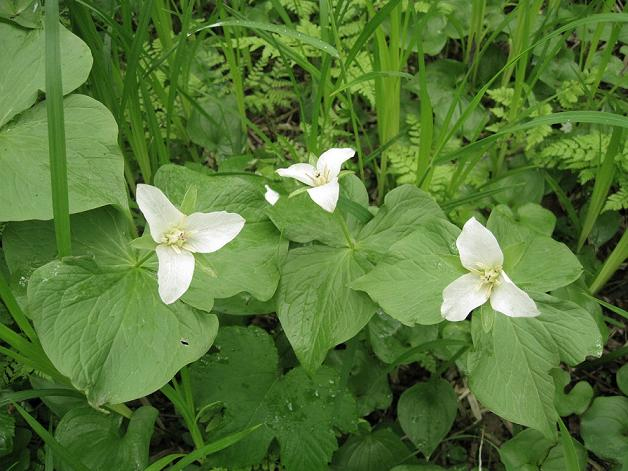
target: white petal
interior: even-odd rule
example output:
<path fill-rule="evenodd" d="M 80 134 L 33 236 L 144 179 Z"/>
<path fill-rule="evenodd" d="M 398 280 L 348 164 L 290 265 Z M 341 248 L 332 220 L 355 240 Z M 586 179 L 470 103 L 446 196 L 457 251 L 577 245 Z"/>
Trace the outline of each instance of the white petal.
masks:
<path fill-rule="evenodd" d="M 172 228 L 182 223 L 186 216 L 174 206 L 168 199 L 161 190 L 153 186 L 144 184 L 138 184 L 136 192 L 136 201 L 148 224 L 150 229 L 150 233 L 154 241 L 158 243 L 163 242 L 163 235 Z"/>
<path fill-rule="evenodd" d="M 489 291 L 487 287 L 482 285 L 479 276 L 472 273 L 468 273 L 459 277 L 448 285 L 443 291 L 443 302 L 441 306 L 441 315 L 446 319 L 452 321 L 461 321 L 465 319 L 471 311 L 485 303 L 489 297 Z"/>
<path fill-rule="evenodd" d="M 472 216 L 465 224 L 456 242 L 458 249 L 462 265 L 469 270 L 502 266 L 503 262 L 503 254 L 496 239 L 493 234 L 474 218 Z"/>
<path fill-rule="evenodd" d="M 338 179 L 334 178 L 332 181 L 320 186 L 308 189 L 307 191 L 313 201 L 326 211 L 332 213 L 334 212 L 339 196 L 339 186 Z"/>
<path fill-rule="evenodd" d="M 490 297 L 491 305 L 493 309 L 511 317 L 534 317 L 539 315 L 540 313 L 535 303 L 528 294 L 516 286 L 503 271 L 499 279 L 499 284 L 494 287 Z"/>
<path fill-rule="evenodd" d="M 316 172 L 316 168 L 309 164 L 305 163 L 299 163 L 291 165 L 290 167 L 276 170 L 276 171 L 280 176 L 285 177 L 293 178 L 301 182 L 310 186 L 313 186 L 314 182 L 314 175 Z"/>
<path fill-rule="evenodd" d="M 343 163 L 351 158 L 355 155 L 355 151 L 350 148 L 333 148 L 324 152 L 319 158 L 317 162 L 317 170 L 323 174 L 328 174 L 330 179 L 338 176 L 340 172 Z"/>
<path fill-rule="evenodd" d="M 267 202 L 272 205 L 274 206 L 279 199 L 280 198 L 280 194 L 267 185 L 265 185 L 266 191 L 264 196 Z"/>
<path fill-rule="evenodd" d="M 185 250 L 181 250 L 177 253 L 172 247 L 164 245 L 158 245 L 156 248 L 159 264 L 158 273 L 158 280 L 159 294 L 162 300 L 166 304 L 171 304 L 181 297 L 188 289 L 192 280 L 194 271 L 195 261 L 193 254 Z"/>
<path fill-rule="evenodd" d="M 221 212 L 203 213 L 194 213 L 188 216 L 186 222 L 185 231 L 187 238 L 184 248 L 192 252 L 207 253 L 217 251 L 236 237 L 242 229 L 245 223 L 245 219 L 237 213 Z"/>

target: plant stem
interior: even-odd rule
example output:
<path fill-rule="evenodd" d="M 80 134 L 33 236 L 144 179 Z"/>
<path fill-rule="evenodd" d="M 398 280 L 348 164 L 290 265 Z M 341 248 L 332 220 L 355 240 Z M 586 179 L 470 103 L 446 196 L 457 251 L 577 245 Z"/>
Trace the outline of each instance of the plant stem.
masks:
<path fill-rule="evenodd" d="M 46 2 L 45 15 L 45 68 L 46 104 L 48 123 L 49 156 L 51 177 L 52 201 L 57 248 L 59 257 L 71 256 L 71 244 L 67 171 L 67 162 L 65 136 L 61 63 L 59 20 L 59 0 L 50 0 Z"/>
<path fill-rule="evenodd" d="M 350 231 L 346 222 L 344 218 L 340 212 L 337 212 L 337 218 L 339 222 L 346 240 L 347 240 L 348 245 L 351 249 L 355 249 L 355 241 L 351 235 Z"/>

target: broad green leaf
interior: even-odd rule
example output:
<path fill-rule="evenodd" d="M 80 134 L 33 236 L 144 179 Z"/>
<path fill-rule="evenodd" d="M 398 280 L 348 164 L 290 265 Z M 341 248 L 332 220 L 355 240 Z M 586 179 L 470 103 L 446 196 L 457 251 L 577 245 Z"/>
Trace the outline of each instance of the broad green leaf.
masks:
<path fill-rule="evenodd" d="M 10 454 L 13 450 L 13 444 L 15 433 L 15 418 L 11 415 L 9 413 L 6 407 L 0 408 L 0 457 Z"/>
<path fill-rule="evenodd" d="M 0 3 L 0 18 L 4 18 L 14 22 L 26 28 L 38 28 L 42 26 L 43 22 L 43 9 L 40 0 L 6 0 Z"/>
<path fill-rule="evenodd" d="M 111 204 L 127 207 L 127 197 L 123 169 L 123 159 L 117 144 L 118 130 L 114 118 L 104 105 L 89 97 L 81 95 L 72 95 L 64 99 L 64 104 L 68 173 L 69 202 L 71 214 Z M 4 182 L 0 187 L 0 221 L 20 221 L 34 219 L 52 219 L 52 209 L 48 147 L 46 105 L 44 101 L 24 113 L 16 120 L 0 130 L 0 181 Z"/>
<path fill-rule="evenodd" d="M 547 292 L 567 285 L 578 279 L 582 272 L 582 267 L 578 260 L 565 244 L 557 242 L 549 237 L 541 235 L 524 225 L 517 222 L 508 208 L 499 205 L 492 212 L 487 223 L 487 228 L 492 231 L 499 242 L 504 254 L 504 270 L 517 286 L 524 290 Z"/>
<path fill-rule="evenodd" d="M 393 190 L 386 195 L 384 203 L 375 216 L 359 233 L 359 249 L 365 251 L 375 258 L 380 257 L 388 251 L 393 243 L 398 241 L 432 218 L 444 218 L 443 212 L 433 199 L 426 193 L 412 185 L 403 185 Z"/>
<path fill-rule="evenodd" d="M 213 311 L 220 314 L 239 315 L 257 315 L 274 313 L 276 309 L 274 298 L 263 302 L 256 299 L 248 293 L 241 293 L 237 295 L 229 298 L 220 299 L 216 299 L 214 303 Z"/>
<path fill-rule="evenodd" d="M 533 470 L 539 469 L 542 471 L 563 471 L 567 469 L 562 448 L 562 446 L 554 441 L 549 440 L 541 433 L 533 429 L 525 429 L 503 444 L 499 450 L 501 461 L 505 466 L 507 471 L 523 471 L 528 469 Z M 584 470 L 586 465 L 587 458 L 585 448 L 579 443 L 575 441 L 576 445 L 576 451 L 578 458 L 580 470 Z"/>
<path fill-rule="evenodd" d="M 263 425 L 239 443 L 209 458 L 209 462 L 214 466 L 245 467 L 255 465 L 263 459 L 272 440 L 276 439 L 279 443 L 281 463 L 289 471 L 325 470 L 337 445 L 334 429 L 344 432 L 353 431 L 357 414 L 353 400 L 334 370 L 323 366 L 310 378 L 302 368 L 296 368 L 283 377 L 279 374 L 277 352 L 270 336 L 258 327 L 226 327 L 221 330 L 216 341 L 216 352 L 208 354 L 190 368 L 195 402 L 199 410 L 208 409 L 208 405 L 215 404 L 224 408 L 223 414 L 212 418 L 211 441 L 226 435 L 242 426 Z"/>
<path fill-rule="evenodd" d="M 0 128 L 10 121 L 13 117 L 25 110 L 35 103 L 39 92 L 45 90 L 45 73 L 44 69 L 45 53 L 44 29 L 27 30 L 5 22 L 0 22 L 0 63 L 4 64 L 0 78 L 0 89 L 2 93 L 0 97 Z M 87 80 L 92 64 L 92 58 L 88 46 L 80 39 L 60 25 L 61 69 L 63 80 L 63 94 L 69 93 Z M 3 1 L 0 10 L 0 17 L 13 14 L 10 3 L 14 0 Z"/>
<path fill-rule="evenodd" d="M 466 272 L 460 265 L 456 250 L 455 241 L 460 231 L 457 227 L 441 219 L 433 219 L 426 223 L 403 239 L 391 246 L 387 256 L 371 271 L 351 284 L 351 288 L 367 292 L 372 299 L 380 305 L 387 314 L 408 326 L 419 324 L 435 324 L 442 321 L 440 310 L 442 299 L 442 290 L 452 281 Z"/>
<path fill-rule="evenodd" d="M 377 471 L 388 470 L 400 463 L 411 455 L 412 451 L 404 443 L 398 435 L 388 428 L 383 428 L 374 431 L 362 432 L 355 435 L 351 435 L 334 456 L 334 469 L 345 471 Z"/>
<path fill-rule="evenodd" d="M 55 438 L 64 447 L 91 470 L 96 471 L 126 470 L 131 471 L 142 471 L 148 465 L 149 447 L 155 420 L 158 414 L 157 410 L 151 407 L 142 407 L 136 410 L 130 419 L 127 427 L 122 427 L 122 417 L 115 414 L 105 414 L 88 407 L 72 409 L 60 421 L 55 431 Z M 55 460 L 55 466 L 61 471 L 71 471 L 75 469 L 61 460 Z"/>
<path fill-rule="evenodd" d="M 533 231 L 545 236 L 551 237 L 556 224 L 556 216 L 550 211 L 537 204 L 527 203 L 517 208 L 517 220 L 524 225 Z"/>
<path fill-rule="evenodd" d="M 279 267 L 287 251 L 288 243 L 265 216 L 264 210 L 268 205 L 264 199 L 264 187 L 259 177 L 251 176 L 216 175 L 208 176 L 179 166 L 167 165 L 160 168 L 155 177 L 155 182 L 177 206 L 182 202 L 189 188 L 196 188 L 196 202 L 193 211 L 207 212 L 224 210 L 238 213 L 246 219 L 246 224 L 240 234 L 232 241 L 219 251 L 208 254 L 196 254 L 196 271 L 190 288 L 183 299 L 191 305 L 208 310 L 212 308 L 212 298 L 229 298 L 240 293 L 248 293 L 262 301 L 267 301 L 274 295 L 279 279 Z"/>
<path fill-rule="evenodd" d="M 262 221 L 267 219 L 263 211 L 269 206 L 264 197 L 264 180 L 254 174 L 248 175 L 240 175 L 204 174 L 184 167 L 170 164 L 161 166 L 155 175 L 154 184 L 164 191 L 168 198 L 177 206 L 181 204 L 188 189 L 192 186 L 197 187 L 197 194 L 195 211 L 200 212 L 225 211 L 238 213 L 249 223 Z"/>
<path fill-rule="evenodd" d="M 268 220 L 264 221 L 246 223 L 243 229 L 234 240 L 217 252 L 206 254 L 196 254 L 197 265 L 193 281 L 190 287 L 190 291 L 196 291 L 214 298 L 228 298 L 242 292 L 249 293 L 259 300 L 266 301 L 273 297 L 279 281 L 279 267 L 287 252 L 288 246 L 288 240 L 282 238 L 272 223 Z"/>
<path fill-rule="evenodd" d="M 195 403 L 199 409 L 214 403 L 225 409 L 216 428 L 210 431 L 208 441 L 212 441 L 239 430 L 264 422 L 264 413 L 258 409 L 272 385 L 279 379 L 278 356 L 272 337 L 258 327 L 241 327 L 234 326 L 221 328 L 214 343 L 213 351 L 191 365 L 190 372 Z M 256 464 L 262 460 L 273 438 L 273 433 L 266 427 L 262 427 L 235 445 L 215 455 L 209 461 L 217 466 L 227 466 L 242 467 Z"/>
<path fill-rule="evenodd" d="M 222 96 L 210 95 L 197 102 L 202 111 L 194 106 L 187 124 L 187 131 L 192 141 L 197 144 L 216 154 L 220 160 L 242 153 L 245 149 L 247 136 L 242 127 L 242 122 L 234 94 Z"/>
<path fill-rule="evenodd" d="M 389 471 L 446 471 L 445 469 L 437 465 L 423 464 L 418 465 L 402 465 L 396 466 Z"/>
<path fill-rule="evenodd" d="M 349 243 L 344 233 L 341 220 L 344 216 L 338 207 L 334 213 L 329 213 L 313 202 L 307 193 L 303 193 L 291 198 L 287 197 L 280 198 L 276 204 L 268 209 L 268 214 L 270 218 L 282 234 L 291 241 L 302 243 L 307 243 L 315 240 L 334 247 L 347 247 Z M 363 184 L 354 176 L 348 176 L 340 180 L 340 195 L 366 208 L 368 203 L 368 197 L 364 198 L 366 191 Z M 348 217 L 348 226 L 352 232 L 350 236 L 355 238 L 362 225 L 352 217 Z"/>
<path fill-rule="evenodd" d="M 348 388 L 356 399 L 359 416 L 365 416 L 378 409 L 386 409 L 390 406 L 393 397 L 388 380 L 388 371 L 384 364 L 380 362 L 370 350 L 366 341 L 361 340 L 354 342 L 349 342 L 345 350 L 333 350 L 329 353 L 326 364 L 337 369 L 341 377 L 346 375 Z"/>
<path fill-rule="evenodd" d="M 586 447 L 601 458 L 621 463 L 628 467 L 628 440 L 626 440 L 626 430 L 628 430 L 628 398 L 621 396 L 614 396 L 610 397 L 596 397 L 591 406 L 581 417 L 580 431 Z"/>
<path fill-rule="evenodd" d="M 445 380 L 438 378 L 434 378 L 426 382 L 416 384 L 403 392 L 398 402 L 397 411 L 399 421 L 403 430 L 417 448 L 428 458 L 451 429 L 457 413 L 457 397 L 451 385 Z"/>
<path fill-rule="evenodd" d="M 124 219 L 109 208 L 104 208 L 77 217 L 73 226 L 78 243 L 73 246 L 83 255 L 50 262 L 37 269 L 29 279 L 28 298 L 30 313 L 46 354 L 60 372 L 69 378 L 77 389 L 84 392 L 92 405 L 100 406 L 106 403 L 119 403 L 138 398 L 154 391 L 170 380 L 181 367 L 197 359 L 208 350 L 218 329 L 216 316 L 197 311 L 180 302 L 166 306 L 159 298 L 155 273 L 139 263 L 139 256 L 132 248 Z"/>
<path fill-rule="evenodd" d="M 628 396 L 628 364 L 624 364 L 616 373 L 616 381 L 619 388 L 623 394 Z"/>
<path fill-rule="evenodd" d="M 567 394 L 564 389 L 570 382 L 570 374 L 559 368 L 554 368 L 551 372 L 555 384 L 556 392 L 554 403 L 558 413 L 561 417 L 565 417 L 574 414 L 580 415 L 585 412 L 594 396 L 594 391 L 590 384 L 585 381 L 580 381 L 573 386 Z"/>
<path fill-rule="evenodd" d="M 427 342 L 435 340 L 438 336 L 438 326 L 434 325 L 430 326 L 419 325 L 411 327 L 406 326 L 382 312 L 378 311 L 368 324 L 369 339 L 374 352 L 380 360 L 386 363 L 391 364 L 411 349 Z M 420 352 L 408 358 L 401 364 L 406 364 L 418 361 L 426 361 L 428 357 L 425 352 Z"/>
<path fill-rule="evenodd" d="M 561 361 L 571 366 L 575 366 L 585 360 L 587 356 L 601 356 L 603 346 L 601 335 L 595 321 L 587 311 L 573 302 L 542 294 L 533 294 L 532 296 L 541 314 L 538 319 L 545 327 L 547 331 L 553 338 L 553 342 L 560 354 Z"/>
<path fill-rule="evenodd" d="M 491 334 L 492 352 L 483 352 L 470 375 L 470 388 L 483 405 L 504 419 L 534 428 L 551 438 L 555 436 L 555 423 L 557 416 L 553 405 L 555 388 L 553 381 L 549 373 L 551 369 L 558 366 L 560 358 L 554 340 L 541 321 L 536 318 L 510 318 L 499 313 L 495 318 Z"/>
<path fill-rule="evenodd" d="M 330 349 L 356 335 L 367 323 L 377 308 L 365 294 L 352 290 L 348 287 L 352 281 L 364 274 L 370 265 L 351 249 L 311 245 L 291 250 L 282 269 L 282 275 L 277 297 L 277 313 L 282 326 L 301 364 L 309 371 L 314 371 L 322 362 Z"/>

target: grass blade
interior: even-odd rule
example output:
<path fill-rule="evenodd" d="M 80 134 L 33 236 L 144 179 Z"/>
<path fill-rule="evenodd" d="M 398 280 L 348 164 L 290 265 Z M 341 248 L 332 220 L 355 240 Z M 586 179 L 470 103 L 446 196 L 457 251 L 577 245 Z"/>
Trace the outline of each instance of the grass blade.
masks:
<path fill-rule="evenodd" d="M 243 27 L 259 31 L 264 31 L 273 33 L 290 38 L 311 46 L 335 58 L 339 57 L 338 51 L 331 45 L 319 39 L 302 33 L 284 26 L 277 25 L 269 23 L 236 19 L 228 19 L 208 25 L 202 26 L 191 31 L 188 35 L 207 29 L 212 29 L 220 27 L 226 27 L 230 26 Z"/>
<path fill-rule="evenodd" d="M 62 459 L 76 471 L 89 471 L 89 469 L 84 465 L 64 447 L 33 417 L 17 403 L 12 403 L 18 412 L 35 432 L 50 448 L 57 457 Z"/>
<path fill-rule="evenodd" d="M 592 294 L 594 294 L 601 290 L 608 281 L 619 268 L 624 261 L 628 258 L 628 232 L 624 232 L 618 244 L 606 260 L 596 276 L 589 289 Z"/>
<path fill-rule="evenodd" d="M 59 257 L 71 256 L 71 244 L 67 171 L 67 163 L 64 118 L 60 45 L 59 6 L 58 0 L 51 0 L 46 2 L 45 15 L 45 65 L 46 105 L 48 121 L 48 133 L 52 196 L 52 201 L 57 248 Z"/>
<path fill-rule="evenodd" d="M 566 427 L 562 420 L 559 417 L 558 422 L 560 430 L 560 439 L 563 450 L 563 452 L 566 468 L 564 469 L 576 471 L 581 469 L 579 463 L 572 437 Z"/>
<path fill-rule="evenodd" d="M 613 131 L 604 159 L 599 166 L 597 171 L 593 190 L 577 244 L 577 252 L 581 250 L 597 219 L 603 207 L 612 184 L 616 173 L 615 160 L 615 155 L 623 149 L 622 134 L 623 129 L 616 127 Z"/>

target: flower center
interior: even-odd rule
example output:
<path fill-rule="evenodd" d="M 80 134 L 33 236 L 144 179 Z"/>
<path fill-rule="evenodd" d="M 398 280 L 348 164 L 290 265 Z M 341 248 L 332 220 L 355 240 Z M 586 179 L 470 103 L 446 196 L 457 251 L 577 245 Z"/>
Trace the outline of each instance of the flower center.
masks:
<path fill-rule="evenodd" d="M 164 244 L 178 248 L 182 248 L 186 241 L 186 233 L 182 230 L 178 228 L 174 228 L 165 234 L 164 233 L 163 242 Z"/>
<path fill-rule="evenodd" d="M 478 271 L 482 284 L 487 285 L 490 291 L 494 286 L 496 286 L 500 284 L 499 278 L 501 274 L 502 270 L 502 266 L 495 266 L 497 267 L 483 268 Z"/>
<path fill-rule="evenodd" d="M 312 177 L 313 182 L 313 186 L 320 186 L 325 184 L 329 182 L 330 178 L 329 179 L 330 174 L 329 170 L 325 168 L 323 172 L 317 170 L 315 171 L 313 176 Z"/>

